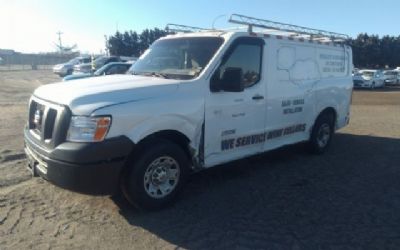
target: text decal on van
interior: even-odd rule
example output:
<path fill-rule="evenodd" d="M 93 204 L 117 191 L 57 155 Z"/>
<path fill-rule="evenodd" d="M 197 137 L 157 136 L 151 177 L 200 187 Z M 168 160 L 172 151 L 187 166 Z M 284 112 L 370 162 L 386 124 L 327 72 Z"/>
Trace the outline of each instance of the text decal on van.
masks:
<path fill-rule="evenodd" d="M 283 136 L 305 131 L 306 127 L 306 124 L 296 124 L 298 125 L 294 125 L 287 127 L 273 130 L 263 133 L 251 135 L 236 138 L 226 139 L 221 141 L 221 150 L 223 151 L 245 146 L 257 144 L 265 142 L 267 140 L 269 140 Z"/>

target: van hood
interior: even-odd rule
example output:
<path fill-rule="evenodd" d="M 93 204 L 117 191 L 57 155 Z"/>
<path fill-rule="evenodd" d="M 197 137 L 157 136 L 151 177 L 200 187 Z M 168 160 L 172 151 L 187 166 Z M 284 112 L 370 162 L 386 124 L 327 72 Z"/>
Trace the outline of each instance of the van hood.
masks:
<path fill-rule="evenodd" d="M 81 79 L 71 81 L 55 83 L 41 86 L 34 91 L 34 96 L 47 101 L 68 106 L 74 115 L 89 115 L 95 110 L 107 106 L 123 103 L 150 99 L 171 94 L 177 90 L 180 81 L 171 79 L 167 79 L 143 76 L 125 75 L 112 75 Z"/>

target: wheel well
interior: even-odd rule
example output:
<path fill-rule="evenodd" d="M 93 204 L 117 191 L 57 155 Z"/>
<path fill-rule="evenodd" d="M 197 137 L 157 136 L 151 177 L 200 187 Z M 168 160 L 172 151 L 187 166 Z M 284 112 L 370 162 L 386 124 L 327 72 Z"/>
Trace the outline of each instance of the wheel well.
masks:
<path fill-rule="evenodd" d="M 192 158 L 191 154 L 189 150 L 189 144 L 190 140 L 183 134 L 180 132 L 173 130 L 163 130 L 149 135 L 141 140 L 138 144 L 139 146 L 148 142 L 149 141 L 158 139 L 162 139 L 170 141 L 176 144 L 182 148 L 187 155 L 189 160 L 190 159 Z"/>
<path fill-rule="evenodd" d="M 329 114 L 333 115 L 334 121 L 335 122 L 335 126 L 336 126 L 336 122 L 337 116 L 336 110 L 332 107 L 328 107 L 326 108 L 320 112 L 316 119 L 317 120 L 320 116 L 325 114 Z"/>
<path fill-rule="evenodd" d="M 190 161 L 192 160 L 192 156 L 189 149 L 189 144 L 190 140 L 183 134 L 177 131 L 171 130 L 163 130 L 165 131 L 160 131 L 147 136 L 138 142 L 134 147 L 132 151 L 128 157 L 126 161 L 128 163 L 133 161 L 137 156 L 141 154 L 141 150 L 145 150 L 147 147 L 151 147 L 152 143 L 156 140 L 167 140 L 176 144 L 182 148 Z M 122 187 L 125 180 L 124 177 L 127 176 L 127 172 L 130 171 L 129 165 L 126 163 L 120 175 L 120 179 Z"/>

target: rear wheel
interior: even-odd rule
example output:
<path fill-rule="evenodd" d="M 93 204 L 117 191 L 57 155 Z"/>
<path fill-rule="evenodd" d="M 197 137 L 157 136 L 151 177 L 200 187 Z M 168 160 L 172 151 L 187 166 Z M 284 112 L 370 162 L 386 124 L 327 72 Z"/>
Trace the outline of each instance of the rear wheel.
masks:
<path fill-rule="evenodd" d="M 333 133 L 334 135 L 334 115 L 331 113 L 322 113 L 317 119 L 313 127 L 309 143 L 309 145 L 311 152 L 317 154 L 321 154 L 325 152 L 329 146 L 332 139 Z"/>
<path fill-rule="evenodd" d="M 144 209 L 157 209 L 162 207 L 173 201 L 179 191 L 182 187 L 186 179 L 188 166 L 189 163 L 185 153 L 179 146 L 171 142 L 164 140 L 154 140 L 145 145 L 135 154 L 137 158 L 132 160 L 129 164 L 129 170 L 123 184 L 123 193 L 130 203 L 137 207 Z"/>

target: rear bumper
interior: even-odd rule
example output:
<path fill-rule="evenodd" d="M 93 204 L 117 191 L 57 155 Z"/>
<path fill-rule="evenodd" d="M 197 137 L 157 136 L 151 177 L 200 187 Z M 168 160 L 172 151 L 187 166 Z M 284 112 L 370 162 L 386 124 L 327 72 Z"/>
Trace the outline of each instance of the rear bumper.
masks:
<path fill-rule="evenodd" d="M 28 157 L 29 167 L 34 174 L 39 175 L 50 182 L 60 187 L 82 193 L 103 195 L 108 194 L 113 194 L 118 190 L 120 177 L 121 172 L 127 158 L 133 147 L 133 143 L 127 138 L 123 136 L 106 140 L 98 143 L 77 143 L 67 142 L 63 143 L 51 150 L 46 149 L 34 143 L 29 136 L 29 131 L 25 130 L 25 151 Z"/>

